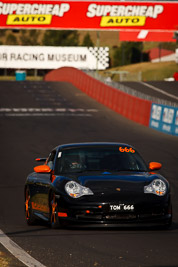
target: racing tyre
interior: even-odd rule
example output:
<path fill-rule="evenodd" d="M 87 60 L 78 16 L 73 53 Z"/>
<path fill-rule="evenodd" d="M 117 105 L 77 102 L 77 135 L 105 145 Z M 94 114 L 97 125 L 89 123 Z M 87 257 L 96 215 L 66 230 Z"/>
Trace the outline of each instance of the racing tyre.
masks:
<path fill-rule="evenodd" d="M 35 217 L 34 217 L 32 209 L 31 200 L 29 189 L 27 188 L 25 192 L 25 215 L 26 221 L 28 225 L 34 225 L 36 221 Z"/>
<path fill-rule="evenodd" d="M 52 193 L 51 195 L 50 202 L 50 224 L 52 229 L 56 229 L 60 227 L 61 225 L 59 221 L 58 212 L 58 208 L 56 199 L 55 194 L 56 193 Z"/>
<path fill-rule="evenodd" d="M 165 226 L 164 227 L 165 230 L 169 230 L 171 228 L 172 222 L 172 216 L 173 218 L 172 211 L 172 205 L 171 208 L 171 216 L 169 220 Z"/>
<path fill-rule="evenodd" d="M 170 208 L 170 214 L 171 216 L 165 225 L 162 226 L 162 229 L 165 230 L 169 230 L 171 228 L 172 222 L 172 205 Z"/>

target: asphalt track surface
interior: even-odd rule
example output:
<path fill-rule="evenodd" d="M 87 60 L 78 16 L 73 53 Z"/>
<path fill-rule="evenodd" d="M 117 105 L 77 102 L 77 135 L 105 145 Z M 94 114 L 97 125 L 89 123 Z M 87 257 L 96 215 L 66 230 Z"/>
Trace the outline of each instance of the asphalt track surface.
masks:
<path fill-rule="evenodd" d="M 98 103 L 71 85 L 63 82 L 29 82 L 0 82 L 0 142 L 1 146 L 0 165 L 0 229 L 33 257 L 47 267 L 69 267 L 91 266 L 104 267 L 130 267 L 141 266 L 174 267 L 178 266 L 178 141 L 177 137 L 164 134 L 135 123 L 126 119 Z M 98 229 L 65 229 L 53 230 L 42 224 L 34 226 L 27 226 L 24 217 L 24 201 L 23 190 L 26 177 L 32 171 L 35 164 L 34 158 L 47 156 L 51 149 L 59 144 L 77 142 L 82 141 L 112 141 L 129 143 L 135 146 L 143 156 L 147 162 L 154 161 L 162 162 L 163 166 L 160 172 L 169 180 L 172 190 L 173 211 L 174 215 L 173 224 L 170 230 L 136 228 Z M 18 266 L 24 266 L 20 262 Z"/>

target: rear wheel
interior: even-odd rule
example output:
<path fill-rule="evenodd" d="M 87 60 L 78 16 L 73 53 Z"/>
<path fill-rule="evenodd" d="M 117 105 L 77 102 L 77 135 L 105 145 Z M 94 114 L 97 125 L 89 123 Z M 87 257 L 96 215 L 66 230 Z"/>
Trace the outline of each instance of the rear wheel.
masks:
<path fill-rule="evenodd" d="M 28 187 L 25 192 L 25 215 L 26 221 L 28 225 L 32 225 L 35 224 L 36 220 L 33 214 L 31 202 L 31 198 L 30 193 Z"/>
<path fill-rule="evenodd" d="M 55 194 L 56 193 L 52 193 L 51 195 L 50 206 L 50 222 L 51 228 L 55 229 L 60 227 L 61 226 L 58 215 L 58 208 L 56 199 Z"/>

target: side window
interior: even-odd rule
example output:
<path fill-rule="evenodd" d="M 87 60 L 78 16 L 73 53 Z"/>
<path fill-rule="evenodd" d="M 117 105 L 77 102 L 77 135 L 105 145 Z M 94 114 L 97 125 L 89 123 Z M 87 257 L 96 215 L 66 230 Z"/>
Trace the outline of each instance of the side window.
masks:
<path fill-rule="evenodd" d="M 54 160 L 56 153 L 56 151 L 52 151 L 49 155 L 49 156 L 47 160 L 47 164 L 50 168 L 51 170 L 53 168 Z"/>

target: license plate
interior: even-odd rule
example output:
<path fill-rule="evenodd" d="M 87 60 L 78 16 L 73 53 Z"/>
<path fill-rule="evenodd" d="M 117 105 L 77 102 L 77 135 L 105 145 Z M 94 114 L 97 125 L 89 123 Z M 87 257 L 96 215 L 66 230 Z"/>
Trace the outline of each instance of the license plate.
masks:
<path fill-rule="evenodd" d="M 114 212 L 125 211 L 134 211 L 134 205 L 133 204 L 127 205 L 129 204 L 119 204 L 117 205 L 110 205 L 110 211 L 116 211 Z"/>

